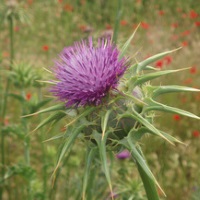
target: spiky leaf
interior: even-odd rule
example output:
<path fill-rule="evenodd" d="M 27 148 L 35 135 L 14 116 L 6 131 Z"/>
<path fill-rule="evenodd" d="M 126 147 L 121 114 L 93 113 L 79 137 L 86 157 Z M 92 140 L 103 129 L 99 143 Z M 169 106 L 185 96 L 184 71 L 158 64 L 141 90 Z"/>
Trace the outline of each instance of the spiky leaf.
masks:
<path fill-rule="evenodd" d="M 147 111 L 155 110 L 167 112 L 178 114 L 189 117 L 197 119 L 200 119 L 200 117 L 199 117 L 196 115 L 187 111 L 177 108 L 168 106 L 164 104 L 162 104 L 153 100 L 154 99 L 148 99 L 149 104 L 150 105 L 146 107 L 145 106 L 144 111 L 149 112 Z"/>
<path fill-rule="evenodd" d="M 83 200 L 86 200 L 86 190 L 88 185 L 88 181 L 91 167 L 92 160 L 93 160 L 97 150 L 96 146 L 95 148 L 90 149 L 87 153 L 87 156 L 86 160 L 85 169 L 83 181 L 82 197 Z"/>
<path fill-rule="evenodd" d="M 62 104 L 57 104 L 59 105 L 52 106 L 39 111 L 28 115 L 22 116 L 23 117 L 27 117 L 39 114 L 50 112 L 54 111 L 58 111 L 63 110 L 63 111 L 67 108 Z"/>
<path fill-rule="evenodd" d="M 59 121 L 61 119 L 66 116 L 66 113 L 62 112 L 57 112 L 53 114 L 48 117 L 39 124 L 33 131 L 35 131 L 44 126 L 50 123 L 54 122 L 55 123 Z"/>
<path fill-rule="evenodd" d="M 134 113 L 132 114 L 128 112 L 125 113 L 120 116 L 120 118 L 128 117 L 132 118 L 136 120 L 142 124 L 151 131 L 155 133 L 157 135 L 163 138 L 168 141 L 168 142 L 172 144 L 171 141 L 170 141 L 164 136 L 160 133 L 158 129 L 157 129 L 146 119 L 140 114 L 135 111 L 133 107 L 132 112 Z"/>
<path fill-rule="evenodd" d="M 154 98 L 160 95 L 168 93 L 179 92 L 200 92 L 200 89 L 193 88 L 184 86 L 170 85 L 168 86 L 148 86 L 149 89 L 152 90 L 152 98 Z"/>
<path fill-rule="evenodd" d="M 134 37 L 136 32 L 140 25 L 140 23 L 136 28 L 133 33 L 127 41 L 126 41 L 121 50 L 120 57 L 118 58 L 122 58 L 125 54 L 131 42 Z"/>
<path fill-rule="evenodd" d="M 147 66 L 152 63 L 162 58 L 167 55 L 176 51 L 180 49 L 181 48 L 179 48 L 174 50 L 163 52 L 164 53 L 160 53 L 150 57 L 143 61 L 139 63 L 138 64 L 137 69 L 137 73 L 141 71 L 147 67 L 145 66 Z"/>
<path fill-rule="evenodd" d="M 140 75 L 135 82 L 134 85 L 138 85 L 143 84 L 143 83 L 154 79 L 162 76 L 165 75 L 177 72 L 184 70 L 182 69 L 178 70 L 170 70 L 160 71 L 152 73 L 144 74 L 145 75 Z"/>

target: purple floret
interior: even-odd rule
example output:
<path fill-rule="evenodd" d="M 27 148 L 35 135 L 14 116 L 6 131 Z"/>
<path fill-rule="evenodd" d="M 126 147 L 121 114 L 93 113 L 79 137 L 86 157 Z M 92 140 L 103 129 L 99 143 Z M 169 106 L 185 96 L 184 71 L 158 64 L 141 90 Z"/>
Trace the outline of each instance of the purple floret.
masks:
<path fill-rule="evenodd" d="M 102 102 L 102 98 L 106 96 L 110 89 L 115 89 L 118 83 L 119 79 L 124 73 L 127 68 L 127 63 L 125 58 L 119 59 L 120 52 L 114 44 L 112 44 L 110 40 L 103 39 L 99 39 L 96 46 L 93 45 L 92 37 L 87 41 L 83 41 L 75 43 L 74 46 L 64 48 L 60 55 L 60 60 L 56 60 L 54 69 L 55 75 L 58 80 L 51 90 L 52 93 L 59 98 L 59 100 L 66 102 L 67 107 L 74 105 L 78 106 L 91 105 L 98 105 Z"/>
<path fill-rule="evenodd" d="M 117 154 L 116 156 L 118 159 L 122 159 L 122 160 L 130 157 L 131 155 L 129 151 L 127 150 L 123 150 L 123 151 Z"/>

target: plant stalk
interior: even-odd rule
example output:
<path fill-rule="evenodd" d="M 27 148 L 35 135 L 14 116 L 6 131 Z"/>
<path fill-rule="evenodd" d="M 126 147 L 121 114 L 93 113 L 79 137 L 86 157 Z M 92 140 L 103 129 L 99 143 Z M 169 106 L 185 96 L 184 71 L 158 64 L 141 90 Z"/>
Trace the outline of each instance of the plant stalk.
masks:
<path fill-rule="evenodd" d="M 30 166 L 30 138 L 28 134 L 28 127 L 27 120 L 26 118 L 22 118 L 21 121 L 22 124 L 24 129 L 24 156 L 25 162 L 27 166 Z M 27 194 L 28 200 L 32 200 L 33 198 L 32 194 L 31 179 L 28 180 L 27 190 Z M 26 113 L 25 104 L 24 106 L 22 102 L 22 115 L 25 115 Z M 25 100 L 25 92 L 23 88 L 21 90 L 21 95 Z"/>
<path fill-rule="evenodd" d="M 122 0 L 118 0 L 118 5 L 117 12 L 115 20 L 114 28 L 113 39 L 112 40 L 114 44 L 117 44 L 117 40 L 118 36 L 119 26 L 122 13 Z"/>
<path fill-rule="evenodd" d="M 1 110 L 2 108 L 1 119 L 1 166 L 2 164 L 1 170 L 1 174 L 2 178 L 4 177 L 5 173 L 5 136 L 3 130 L 4 123 L 6 114 L 7 104 L 7 97 L 9 92 L 10 84 L 10 78 L 7 78 L 6 82 L 5 91 L 3 97 L 2 105 Z M 9 22 L 9 28 L 10 46 L 10 62 L 9 69 L 11 72 L 13 63 L 14 57 L 14 39 L 13 22 L 13 17 L 11 13 L 9 17 L 8 16 Z M 0 189 L 0 200 L 2 200 L 3 196 L 4 180 Z"/>
<path fill-rule="evenodd" d="M 48 199 L 47 198 L 47 160 L 46 149 L 43 141 L 45 140 L 43 128 L 41 130 L 40 136 L 39 140 L 40 139 L 42 151 L 43 165 L 43 188 L 44 200 Z M 41 88 L 39 88 L 38 91 L 38 98 L 41 103 L 42 100 L 42 95 Z M 41 115 L 39 115 L 40 122 L 42 120 L 41 117 Z"/>

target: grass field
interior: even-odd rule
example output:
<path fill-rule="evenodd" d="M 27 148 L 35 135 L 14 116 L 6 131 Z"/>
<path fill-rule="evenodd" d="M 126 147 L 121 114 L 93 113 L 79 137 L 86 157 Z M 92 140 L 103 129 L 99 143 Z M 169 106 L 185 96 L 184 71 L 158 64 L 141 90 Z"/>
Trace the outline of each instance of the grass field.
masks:
<path fill-rule="evenodd" d="M 188 68 L 180 72 L 168 75 L 152 81 L 152 85 L 182 85 L 196 88 L 200 88 L 200 70 L 199 66 L 200 58 L 200 5 L 198 1 L 172 0 L 135 0 L 76 0 L 72 1 L 66 0 L 50 0 L 46 1 L 36 0 L 8 0 L 0 2 L 0 64 L 1 74 L 0 78 L 1 124 L 1 156 L 0 167 L 1 171 L 0 186 L 0 200 L 13 200 L 17 199 L 38 200 L 81 200 L 84 169 L 86 165 L 85 157 L 89 143 L 80 138 L 72 148 L 71 153 L 65 156 L 55 178 L 52 174 L 56 165 L 58 152 L 61 151 L 62 139 L 45 142 L 44 141 L 65 131 L 64 125 L 69 121 L 65 117 L 51 128 L 47 125 L 33 132 L 39 123 L 47 118 L 49 114 L 38 114 L 32 117 L 22 118 L 21 116 L 35 112 L 58 103 L 49 91 L 49 85 L 38 80 L 50 81 L 53 76 L 44 69 L 51 69 L 54 65 L 54 61 L 63 48 L 90 36 L 96 39 L 100 37 L 111 36 L 118 22 L 117 42 L 120 49 L 140 22 L 140 25 L 128 50 L 127 54 L 137 61 L 141 61 L 157 53 L 182 47 L 181 49 L 153 63 L 153 67 L 161 70 L 166 69 L 170 70 Z M 200 200 L 200 161 L 199 157 L 200 149 L 200 121 L 176 114 L 161 114 L 157 112 L 154 121 L 156 125 L 180 140 L 184 143 L 173 146 L 161 139 L 152 136 L 144 137 L 140 142 L 150 168 L 168 197 L 164 197 L 160 191 L 160 199 L 179 200 Z M 115 154 L 108 152 L 109 166 L 112 172 L 112 178 L 113 190 L 116 194 L 116 199 L 125 199 L 143 200 L 147 199 L 145 192 L 134 162 L 129 158 L 122 160 L 117 158 Z M 92 167 L 87 193 L 87 200 L 102 200 L 111 199 L 109 188 L 97 156 L 96 163 Z M 177 107 L 191 112 L 200 117 L 200 93 L 188 93 L 164 95 L 160 100 L 168 105 Z M 117 6 L 121 1 L 121 7 Z"/>

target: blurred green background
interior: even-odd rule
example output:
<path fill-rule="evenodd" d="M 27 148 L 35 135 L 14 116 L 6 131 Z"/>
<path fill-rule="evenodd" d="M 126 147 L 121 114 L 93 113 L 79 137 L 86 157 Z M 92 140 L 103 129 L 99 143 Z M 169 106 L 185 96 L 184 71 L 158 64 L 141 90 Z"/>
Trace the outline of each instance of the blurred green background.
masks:
<path fill-rule="evenodd" d="M 14 65 L 21 66 L 22 71 L 30 67 L 30 77 L 36 74 L 36 80 L 48 80 L 51 76 L 44 69 L 54 66 L 54 60 L 65 46 L 72 45 L 76 41 L 92 36 L 95 38 L 112 35 L 118 8 L 118 0 L 49 0 L 44 1 L 38 0 L 6 1 L 0 0 L 0 65 L 1 71 L 0 82 L 0 89 L 2 97 L 7 77 L 7 71 L 10 61 L 9 13 L 9 5 L 15 7 L 17 14 L 13 26 L 14 49 L 15 53 L 14 60 Z M 122 0 L 118 39 L 119 47 L 123 44 L 132 33 L 138 24 L 141 23 L 129 50 L 128 55 L 140 61 L 156 53 L 177 48 L 182 45 L 182 49 L 164 59 L 154 63 L 154 67 L 162 69 L 167 68 L 171 69 L 190 68 L 184 71 L 157 80 L 152 83 L 156 85 L 174 84 L 200 88 L 200 70 L 199 66 L 200 60 L 200 2 L 193 0 L 159 0 Z M 87 148 L 83 142 L 77 142 L 78 148 L 74 148 L 70 157 L 65 163 L 56 183 L 56 187 L 52 187 L 52 181 L 51 177 L 55 164 L 60 141 L 43 143 L 41 142 L 63 131 L 64 121 L 52 129 L 46 127 L 30 135 L 30 168 L 23 164 L 23 148 L 24 137 L 20 135 L 21 131 L 21 103 L 11 95 L 8 99 L 8 106 L 6 117 L 2 123 L 5 130 L 5 162 L 6 178 L 3 196 L 4 200 L 28 199 L 26 188 L 28 180 L 32 187 L 32 199 L 73 199 L 79 199 L 84 163 L 84 154 Z M 161 115 L 156 113 L 155 123 L 170 134 L 187 144 L 172 146 L 164 141 L 150 137 L 142 140 L 142 147 L 147 156 L 148 163 L 158 181 L 166 193 L 169 200 L 200 200 L 200 156 L 200 121 L 172 114 Z M 114 155 L 110 155 L 110 160 L 113 173 L 112 177 L 115 190 L 120 191 L 127 190 L 128 194 L 135 193 L 134 200 L 146 199 L 134 163 L 130 160 L 117 160 Z M 165 96 L 161 101 L 169 105 L 187 110 L 200 116 L 200 93 L 180 93 Z M 33 82 L 25 87 L 26 113 L 34 112 L 39 108 L 37 102 L 48 100 L 49 92 L 49 86 L 44 84 L 36 88 Z M 93 189 L 91 189 L 92 199 L 110 199 L 105 179 L 99 166 L 94 166 L 94 172 Z M 33 130 L 41 120 L 49 115 L 33 116 L 29 120 L 29 132 Z M 20 95 L 20 89 L 14 84 L 9 88 L 13 94 Z M 128 199 L 128 197 L 120 195 L 115 199 Z"/>

